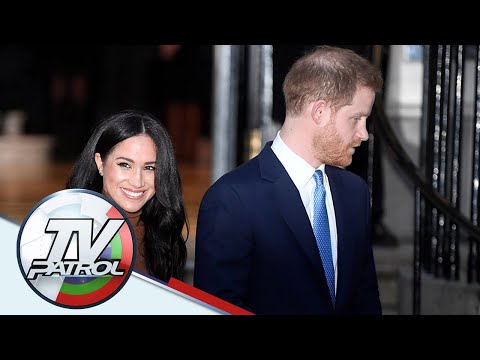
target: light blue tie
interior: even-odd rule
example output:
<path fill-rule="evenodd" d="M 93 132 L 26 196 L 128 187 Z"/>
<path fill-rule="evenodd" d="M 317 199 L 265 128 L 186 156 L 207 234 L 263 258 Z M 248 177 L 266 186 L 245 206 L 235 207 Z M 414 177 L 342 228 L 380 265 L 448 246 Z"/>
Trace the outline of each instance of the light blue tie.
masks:
<path fill-rule="evenodd" d="M 335 277 L 332 256 L 330 233 L 326 204 L 325 199 L 326 193 L 323 181 L 322 170 L 317 170 L 314 174 L 316 185 L 314 192 L 314 203 L 313 228 L 323 265 L 329 290 L 332 302 L 332 304 L 335 304 Z"/>

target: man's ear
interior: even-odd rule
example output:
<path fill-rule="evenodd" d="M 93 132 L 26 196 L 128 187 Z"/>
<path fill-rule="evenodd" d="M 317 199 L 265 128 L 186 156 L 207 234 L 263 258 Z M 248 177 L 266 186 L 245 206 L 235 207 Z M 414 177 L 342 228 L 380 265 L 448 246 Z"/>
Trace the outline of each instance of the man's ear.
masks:
<path fill-rule="evenodd" d="M 100 175 L 103 176 L 103 162 L 99 153 L 95 153 L 95 157 L 94 157 L 96 164 L 98 170 Z"/>
<path fill-rule="evenodd" d="M 318 125 L 323 127 L 329 123 L 331 114 L 330 103 L 324 100 L 319 100 L 315 102 L 314 102 L 312 107 L 311 110 L 311 116 L 314 122 Z"/>

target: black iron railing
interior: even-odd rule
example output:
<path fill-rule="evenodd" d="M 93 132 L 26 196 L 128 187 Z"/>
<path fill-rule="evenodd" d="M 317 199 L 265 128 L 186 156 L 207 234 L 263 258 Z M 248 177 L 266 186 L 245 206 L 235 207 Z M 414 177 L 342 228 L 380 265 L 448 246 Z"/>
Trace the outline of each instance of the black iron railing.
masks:
<path fill-rule="evenodd" d="M 378 98 L 375 105 L 374 127 L 376 133 L 389 150 L 392 157 L 415 187 L 414 281 L 413 288 L 413 314 L 420 314 L 420 290 L 422 270 L 437 277 L 455 281 L 463 279 L 470 283 L 475 282 L 480 283 L 480 230 L 478 223 L 480 196 L 479 190 L 480 168 L 480 60 L 479 46 L 448 45 L 436 45 L 424 47 L 424 73 L 420 160 L 419 167 L 414 163 L 399 142 L 392 129 L 385 113 L 382 99 Z M 470 218 L 463 214 L 460 208 L 462 185 L 466 183 L 471 185 L 470 208 Z M 468 259 L 461 259 L 459 251 L 461 243 L 468 245 Z M 473 131 L 473 137 L 467 146 L 462 143 L 467 131 Z M 465 89 L 465 77 L 475 78 L 472 89 Z M 471 120 L 473 116 L 473 129 L 465 128 L 466 119 Z M 461 274 L 461 261 L 466 261 L 466 274 Z M 471 94 L 474 100 L 470 105 L 466 99 L 466 94 Z M 471 165 L 471 177 L 465 174 L 465 168 Z M 466 69 L 467 57 L 470 67 Z M 462 151 L 466 151 L 466 156 L 462 156 Z"/>

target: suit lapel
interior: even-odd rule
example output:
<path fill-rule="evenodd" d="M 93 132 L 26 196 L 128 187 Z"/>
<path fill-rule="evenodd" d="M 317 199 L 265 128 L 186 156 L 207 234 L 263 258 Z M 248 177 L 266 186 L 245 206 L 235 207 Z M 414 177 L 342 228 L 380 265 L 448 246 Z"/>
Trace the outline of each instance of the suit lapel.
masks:
<path fill-rule="evenodd" d="M 307 214 L 304 207 L 298 190 L 282 165 L 271 149 L 271 143 L 269 141 L 259 156 L 259 161 L 262 178 L 272 182 L 274 200 L 279 211 L 283 219 L 289 227 L 312 268 L 313 272 L 317 274 L 327 297 L 329 295 L 322 263 L 311 225 Z"/>
<path fill-rule="evenodd" d="M 331 191 L 334 205 L 337 230 L 337 267 L 338 274 L 336 298 L 336 306 L 337 310 L 342 306 L 345 290 L 349 288 L 350 285 L 348 283 L 351 276 L 350 273 L 351 270 L 349 266 L 352 262 L 352 257 L 354 253 L 353 244 L 349 244 L 349 238 L 346 233 L 349 226 L 345 219 L 345 206 L 349 206 L 348 201 L 342 192 L 343 185 L 343 180 L 340 172 L 341 170 L 331 166 L 326 166 L 326 172 L 328 176 Z"/>
<path fill-rule="evenodd" d="M 311 264 L 318 273 L 325 279 L 320 256 L 311 225 L 297 189 L 291 180 L 287 175 L 279 178 L 273 185 L 276 204 L 284 220 L 287 224 L 294 235 L 301 248 Z"/>

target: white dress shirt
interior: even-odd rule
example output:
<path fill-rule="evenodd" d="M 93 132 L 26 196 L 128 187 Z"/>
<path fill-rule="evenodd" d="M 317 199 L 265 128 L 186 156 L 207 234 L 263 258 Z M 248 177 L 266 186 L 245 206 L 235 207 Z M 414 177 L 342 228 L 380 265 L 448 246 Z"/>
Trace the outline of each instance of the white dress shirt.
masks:
<path fill-rule="evenodd" d="M 326 206 L 328 215 L 331 241 L 333 263 L 335 274 L 335 290 L 337 286 L 337 233 L 334 206 L 329 183 L 327 175 L 325 171 L 325 164 L 322 164 L 316 169 L 289 148 L 282 140 L 279 131 L 276 136 L 271 147 L 272 150 L 282 164 L 298 190 L 300 195 L 311 225 L 313 230 L 313 205 L 314 191 L 316 184 L 313 175 L 316 170 L 321 170 L 323 175 L 324 185 L 326 192 Z"/>

